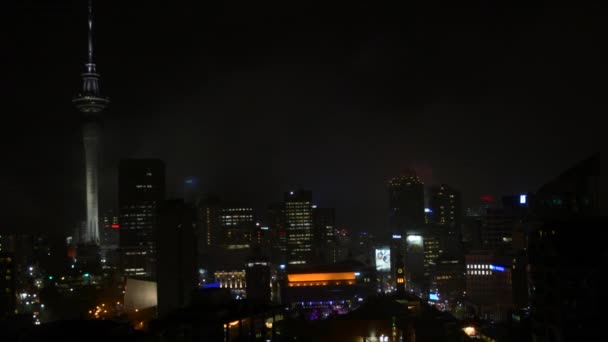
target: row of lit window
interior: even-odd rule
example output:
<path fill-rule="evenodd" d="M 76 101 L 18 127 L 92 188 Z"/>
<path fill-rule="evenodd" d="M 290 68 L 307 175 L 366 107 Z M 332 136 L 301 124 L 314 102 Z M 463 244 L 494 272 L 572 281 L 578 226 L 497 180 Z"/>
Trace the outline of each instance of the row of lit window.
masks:
<path fill-rule="evenodd" d="M 472 269 L 490 269 L 490 265 L 486 264 L 467 264 L 466 267 Z"/>
<path fill-rule="evenodd" d="M 488 271 L 484 270 L 480 271 L 474 270 L 472 271 L 467 271 L 467 274 L 478 275 L 492 275 L 492 271 Z"/>

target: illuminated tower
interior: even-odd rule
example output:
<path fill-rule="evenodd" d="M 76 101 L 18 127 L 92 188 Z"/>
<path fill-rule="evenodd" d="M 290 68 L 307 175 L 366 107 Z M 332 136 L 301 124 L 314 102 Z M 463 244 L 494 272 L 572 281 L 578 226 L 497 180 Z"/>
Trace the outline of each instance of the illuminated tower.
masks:
<path fill-rule="evenodd" d="M 92 0 L 89 0 L 88 7 L 88 59 L 85 65 L 85 71 L 81 74 L 82 80 L 82 88 L 79 94 L 71 101 L 74 105 L 83 115 L 83 138 L 85 157 L 86 195 L 86 226 L 85 231 L 81 239 L 81 243 L 91 245 L 98 245 L 100 240 L 99 236 L 98 195 L 98 169 L 99 151 L 100 129 L 99 124 L 103 110 L 107 107 L 109 100 L 101 95 L 99 84 L 99 75 L 96 71 L 96 66 L 93 59 L 93 19 Z"/>
<path fill-rule="evenodd" d="M 291 265 L 296 264 L 308 264 L 312 262 L 313 240 L 313 219 L 312 196 L 312 192 L 300 190 L 295 192 L 291 191 L 285 194 L 285 220 L 287 231 L 287 263 Z"/>

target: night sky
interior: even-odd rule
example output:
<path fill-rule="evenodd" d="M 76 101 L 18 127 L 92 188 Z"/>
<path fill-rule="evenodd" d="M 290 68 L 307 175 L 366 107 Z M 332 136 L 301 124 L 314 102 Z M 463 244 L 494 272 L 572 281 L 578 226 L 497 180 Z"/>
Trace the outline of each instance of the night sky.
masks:
<path fill-rule="evenodd" d="M 605 17 L 600 8 L 581 1 L 569 2 L 569 8 L 547 1 L 549 7 L 533 6 L 533 1 L 460 1 L 460 7 L 444 7 L 430 0 L 395 8 L 377 2 L 336 4 L 286 1 L 273 5 L 260 2 L 203 1 L 196 8 L 178 1 L 96 1 L 95 37 L 96 59 L 103 93 L 112 100 L 104 121 L 101 209 L 116 206 L 116 165 L 121 157 L 158 157 L 167 163 L 169 195 L 181 197 L 185 178 L 196 176 L 201 194 L 212 193 L 262 209 L 272 202 L 282 201 L 282 192 L 299 187 L 311 190 L 318 205 L 337 208 L 338 226 L 355 230 L 387 231 L 386 180 L 408 168 L 416 169 L 426 184 L 446 183 L 462 190 L 467 206 L 482 194 L 505 195 L 532 190 L 598 149 L 605 126 L 598 124 L 606 112 L 604 36 L 600 29 Z M 77 94 L 86 54 L 86 1 L 21 0 L 4 6 L 1 16 L 4 35 L 1 52 L 3 114 L 0 135 L 3 166 L 0 170 L 0 231 L 46 231 L 68 234 L 84 214 L 84 173 L 79 115 L 69 101 Z"/>

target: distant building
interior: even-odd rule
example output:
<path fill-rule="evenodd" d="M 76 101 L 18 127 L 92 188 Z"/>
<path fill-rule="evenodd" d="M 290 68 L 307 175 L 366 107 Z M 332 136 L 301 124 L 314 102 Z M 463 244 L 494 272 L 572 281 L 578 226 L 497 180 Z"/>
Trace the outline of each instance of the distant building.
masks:
<path fill-rule="evenodd" d="M 259 249 L 255 249 L 256 253 L 249 258 L 246 265 L 246 295 L 248 300 L 253 303 L 262 304 L 268 304 L 271 299 L 271 274 L 270 265 L 267 259 L 261 255 L 261 251 Z"/>
<path fill-rule="evenodd" d="M 389 210 L 389 224 L 392 233 L 403 233 L 408 229 L 417 228 L 425 224 L 424 197 L 424 184 L 417 175 L 412 170 L 403 175 L 392 179 L 388 183 Z"/>
<path fill-rule="evenodd" d="M 221 210 L 221 202 L 219 197 L 214 196 L 210 196 L 196 202 L 195 209 L 196 207 L 197 226 L 196 236 L 197 246 L 197 268 L 202 269 L 206 273 L 207 271 L 205 266 L 210 256 L 217 247 L 219 247 L 220 241 L 221 224 L 220 220 Z M 200 281 L 204 283 L 207 279 L 204 276 Z"/>
<path fill-rule="evenodd" d="M 101 218 L 100 233 L 100 244 L 102 261 L 107 264 L 117 265 L 120 260 L 115 260 L 115 252 L 118 250 L 120 238 L 120 224 L 118 215 L 111 211 L 107 211 Z"/>
<path fill-rule="evenodd" d="M 255 227 L 253 212 L 253 208 L 250 206 L 236 205 L 222 205 L 220 212 L 220 240 L 221 245 L 229 249 L 238 249 L 249 248 L 254 239 L 253 238 Z"/>
<path fill-rule="evenodd" d="M 311 263 L 313 258 L 313 223 L 312 192 L 300 190 L 285 193 L 285 220 L 287 235 L 287 263 L 291 265 Z"/>
<path fill-rule="evenodd" d="M 430 196 L 431 223 L 443 226 L 447 226 L 449 233 L 459 235 L 461 231 L 463 211 L 462 213 L 462 204 L 461 193 L 458 191 L 445 184 L 431 187 Z"/>
<path fill-rule="evenodd" d="M 180 200 L 168 200 L 161 203 L 158 209 L 158 225 L 156 235 L 157 256 L 158 312 L 159 316 L 163 317 L 176 310 L 190 305 L 192 292 L 196 290 L 198 285 L 198 277 L 196 261 L 196 250 L 195 227 L 196 217 L 194 208 Z"/>
<path fill-rule="evenodd" d="M 13 254 L 5 252 L 0 252 L 0 320 L 15 315 L 16 303 L 16 272 L 14 256 Z"/>
<path fill-rule="evenodd" d="M 335 208 L 321 208 L 313 207 L 313 237 L 314 245 L 318 247 L 315 250 L 315 258 L 317 263 L 336 263 L 338 258 L 337 253 L 337 242 L 336 235 L 337 235 L 335 223 Z"/>
<path fill-rule="evenodd" d="M 448 309 L 453 309 L 455 304 L 459 301 L 462 301 L 463 294 L 466 289 L 465 277 L 466 269 L 463 258 L 444 256 L 437 260 L 432 275 L 432 288 L 437 290 L 440 298 L 448 301 Z"/>
<path fill-rule="evenodd" d="M 119 208 L 120 246 L 123 269 L 125 276 L 155 279 L 156 257 L 156 240 L 154 235 L 157 219 L 156 209 L 159 203 L 165 199 L 165 164 L 160 159 L 126 159 L 119 162 Z"/>
<path fill-rule="evenodd" d="M 246 296 L 247 284 L 246 269 L 226 269 L 224 270 L 219 270 L 214 272 L 215 283 L 217 283 L 220 288 L 225 289 L 229 289 L 231 294 L 234 296 L 244 297 Z"/>
<path fill-rule="evenodd" d="M 270 232 L 270 259 L 273 264 L 286 264 L 287 260 L 287 232 L 285 220 L 285 203 L 274 203 L 269 206 L 267 212 L 267 222 Z"/>
<path fill-rule="evenodd" d="M 514 308 L 513 301 L 513 291 L 512 280 L 513 266 L 512 257 L 508 256 L 498 255 L 491 251 L 486 251 L 480 250 L 471 252 L 465 256 L 466 272 L 466 298 L 468 304 L 473 307 L 477 315 L 484 319 L 498 321 L 508 321 Z"/>

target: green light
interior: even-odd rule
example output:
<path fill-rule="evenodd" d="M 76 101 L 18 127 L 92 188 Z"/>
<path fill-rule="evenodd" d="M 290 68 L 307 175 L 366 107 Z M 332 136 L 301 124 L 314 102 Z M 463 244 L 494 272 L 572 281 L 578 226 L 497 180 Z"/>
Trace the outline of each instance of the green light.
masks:
<path fill-rule="evenodd" d="M 49 278 L 48 276 L 49 280 L 53 280 L 53 276 L 49 276 Z"/>
<path fill-rule="evenodd" d="M 86 273 L 82 276 L 87 277 L 91 276 L 88 274 L 90 273 Z"/>

